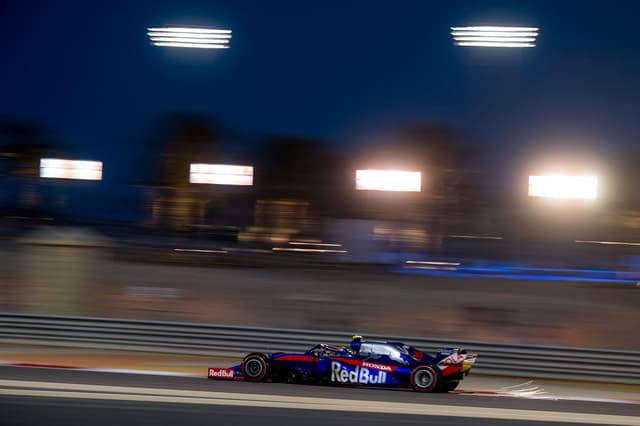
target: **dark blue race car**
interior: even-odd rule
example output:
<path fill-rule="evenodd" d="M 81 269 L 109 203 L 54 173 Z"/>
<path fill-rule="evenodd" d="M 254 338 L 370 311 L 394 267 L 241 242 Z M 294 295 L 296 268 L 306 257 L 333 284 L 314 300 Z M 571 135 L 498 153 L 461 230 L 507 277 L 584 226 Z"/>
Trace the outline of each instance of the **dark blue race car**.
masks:
<path fill-rule="evenodd" d="M 251 353 L 244 358 L 241 364 L 230 368 L 209 368 L 208 377 L 215 379 L 242 379 L 253 382 L 272 381 L 315 384 L 367 385 L 386 387 L 409 387 L 419 392 L 447 392 L 455 389 L 459 383 L 469 372 L 478 354 L 469 354 L 463 349 L 444 349 L 431 356 L 408 345 L 397 342 L 363 341 L 360 336 L 355 336 L 349 347 L 318 344 L 302 354 L 276 353 L 271 354 Z"/>

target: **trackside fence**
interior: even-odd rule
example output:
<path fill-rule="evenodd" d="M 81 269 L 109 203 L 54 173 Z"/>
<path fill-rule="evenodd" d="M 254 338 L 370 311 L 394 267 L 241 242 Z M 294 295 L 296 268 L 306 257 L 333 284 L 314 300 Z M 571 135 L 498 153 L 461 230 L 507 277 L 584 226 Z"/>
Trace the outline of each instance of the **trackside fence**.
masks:
<path fill-rule="evenodd" d="M 291 329 L 281 329 L 189 323 L 127 320 L 98 318 L 52 316 L 0 313 L 0 343 L 42 345 L 202 355 L 241 357 L 251 351 L 270 352 L 295 352 L 304 351 L 317 343 L 348 344 L 352 334 L 343 332 Z M 460 347 L 480 354 L 472 373 L 479 374 L 536 378 L 553 378 L 565 380 L 583 380 L 616 383 L 640 384 L 640 352 L 479 342 L 403 336 L 365 335 L 368 340 L 385 340 L 406 342 L 428 352 L 445 347 Z"/>

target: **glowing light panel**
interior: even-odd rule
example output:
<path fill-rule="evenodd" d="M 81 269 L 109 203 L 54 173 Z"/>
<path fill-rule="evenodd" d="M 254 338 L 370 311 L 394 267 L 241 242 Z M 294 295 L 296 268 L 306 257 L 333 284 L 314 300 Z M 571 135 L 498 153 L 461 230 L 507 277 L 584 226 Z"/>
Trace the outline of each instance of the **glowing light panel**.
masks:
<path fill-rule="evenodd" d="M 162 27 L 160 28 L 148 28 L 147 34 L 149 37 L 152 45 L 163 47 L 182 47 L 191 48 L 222 49 L 229 48 L 229 44 L 231 37 L 231 30 L 200 28 L 172 27 Z"/>
<path fill-rule="evenodd" d="M 545 175 L 543 176 L 529 176 L 529 188 L 528 195 L 534 197 L 561 198 L 595 199 L 597 195 L 597 185 L 598 179 L 594 176 L 575 176 L 553 175 Z"/>
<path fill-rule="evenodd" d="M 239 165 L 211 164 L 195 163 L 190 165 L 190 183 L 228 185 L 253 186 L 253 166 Z"/>
<path fill-rule="evenodd" d="M 84 180 L 102 180 L 102 172 L 103 164 L 99 161 L 73 160 L 63 159 L 50 159 L 44 158 L 40 160 L 40 178 L 47 178 L 73 179 Z"/>
<path fill-rule="evenodd" d="M 538 27 L 512 27 L 490 26 L 470 26 L 468 27 L 451 27 L 451 33 L 454 40 L 454 44 L 458 46 L 475 47 L 503 47 L 516 48 L 535 47 L 535 42 L 539 32 Z"/>
<path fill-rule="evenodd" d="M 385 170 L 356 170 L 356 190 L 398 191 L 407 192 L 421 192 L 421 172 L 413 171 Z"/>

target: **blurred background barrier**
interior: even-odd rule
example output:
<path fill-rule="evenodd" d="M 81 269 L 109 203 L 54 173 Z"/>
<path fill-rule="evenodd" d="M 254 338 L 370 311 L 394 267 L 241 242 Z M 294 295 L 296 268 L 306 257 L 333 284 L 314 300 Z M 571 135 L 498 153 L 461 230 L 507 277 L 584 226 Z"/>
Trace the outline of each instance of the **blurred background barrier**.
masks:
<path fill-rule="evenodd" d="M 420 336 L 512 344 L 539 345 L 640 351 L 640 337 L 636 326 L 640 301 L 640 288 L 634 281 L 610 271 L 600 271 L 597 277 L 576 277 L 576 271 L 555 269 L 535 270 L 458 260 L 412 261 L 402 267 L 376 264 L 360 265 L 331 263 L 324 257 L 309 261 L 306 252 L 223 249 L 186 240 L 149 239 L 148 245 L 125 239 L 103 237 L 91 229 L 55 227 L 31 231 L 19 237 L 0 241 L 0 312 L 35 315 L 49 315 L 231 325 L 285 329 L 333 330 L 350 333 Z M 218 258 L 225 258 L 228 264 L 218 265 Z M 560 274 L 573 274 L 571 281 Z"/>
<path fill-rule="evenodd" d="M 282 329 L 169 322 L 123 320 L 95 318 L 12 314 L 0 314 L 0 343 L 76 347 L 218 356 L 242 356 L 252 351 L 269 352 L 303 352 L 318 343 L 348 344 L 352 334 L 343 332 L 291 329 Z M 480 354 L 473 373 L 492 375 L 594 381 L 616 383 L 640 384 L 640 352 L 490 343 L 417 337 L 374 335 L 367 335 L 366 339 L 401 341 L 415 346 L 428 352 L 444 347 L 461 347 Z"/>

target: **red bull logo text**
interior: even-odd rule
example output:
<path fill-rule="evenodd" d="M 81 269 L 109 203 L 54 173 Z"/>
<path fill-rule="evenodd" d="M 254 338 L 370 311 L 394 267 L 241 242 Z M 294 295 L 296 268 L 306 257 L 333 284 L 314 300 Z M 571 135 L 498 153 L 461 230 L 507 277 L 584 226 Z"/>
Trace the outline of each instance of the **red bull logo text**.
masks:
<path fill-rule="evenodd" d="M 361 384 L 384 384 L 387 380 L 387 372 L 383 371 L 371 371 L 365 367 L 355 366 L 353 370 L 351 370 L 339 363 L 335 361 L 331 363 L 331 381 L 338 383 Z"/>

